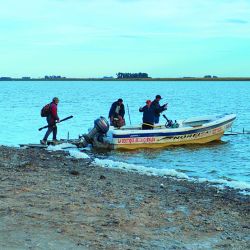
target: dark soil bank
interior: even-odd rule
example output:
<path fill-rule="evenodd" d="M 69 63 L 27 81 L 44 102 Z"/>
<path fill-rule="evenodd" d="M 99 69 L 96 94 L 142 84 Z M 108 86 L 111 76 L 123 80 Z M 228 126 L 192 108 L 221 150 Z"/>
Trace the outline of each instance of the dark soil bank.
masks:
<path fill-rule="evenodd" d="M 240 196 L 234 191 L 229 189 L 222 191 L 204 184 L 197 184 L 167 178 L 148 176 L 102 168 L 91 165 L 91 159 L 87 160 L 70 158 L 65 152 L 49 152 L 45 150 L 0 147 L 0 249 L 250 249 L 249 196 Z"/>

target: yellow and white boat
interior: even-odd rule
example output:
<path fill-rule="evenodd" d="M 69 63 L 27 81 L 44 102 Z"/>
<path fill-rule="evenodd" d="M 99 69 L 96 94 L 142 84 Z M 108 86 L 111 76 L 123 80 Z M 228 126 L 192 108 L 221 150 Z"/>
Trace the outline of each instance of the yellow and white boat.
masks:
<path fill-rule="evenodd" d="M 108 122 L 103 116 L 94 121 L 94 128 L 87 134 L 82 135 L 77 143 L 79 147 L 85 147 L 90 144 L 97 148 L 116 149 L 128 149 L 151 148 L 162 148 L 173 145 L 196 144 L 202 144 L 217 140 L 220 140 L 224 133 L 226 131 L 232 126 L 233 122 L 236 118 L 236 114 L 221 114 L 217 115 L 211 115 L 186 119 L 177 121 L 178 127 L 168 126 L 169 124 L 153 126 L 153 129 L 147 130 L 142 130 L 141 125 L 135 126 L 125 126 L 121 128 L 110 127 Z"/>
<path fill-rule="evenodd" d="M 220 140 L 226 130 L 227 130 L 231 127 L 233 122 L 236 118 L 236 114 L 223 114 L 219 115 L 212 115 L 199 117 L 195 117 L 183 120 L 177 121 L 180 127 L 176 128 L 168 128 L 164 125 L 154 126 L 153 130 L 142 130 L 140 126 L 126 126 L 119 129 L 111 127 L 107 134 L 106 142 L 110 143 L 110 148 L 115 149 L 127 149 L 150 148 L 161 148 L 173 145 L 196 144 L 202 144 L 217 140 Z"/>

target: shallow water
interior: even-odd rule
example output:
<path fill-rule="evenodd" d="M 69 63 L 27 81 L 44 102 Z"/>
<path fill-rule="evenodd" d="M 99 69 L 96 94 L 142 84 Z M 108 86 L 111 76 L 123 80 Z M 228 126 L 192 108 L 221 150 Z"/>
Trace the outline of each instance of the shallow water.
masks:
<path fill-rule="evenodd" d="M 143 105 L 146 99 L 153 99 L 156 94 L 160 94 L 164 98 L 161 103 L 168 102 L 168 109 L 165 113 L 167 117 L 173 120 L 208 114 L 223 113 L 237 113 L 237 119 L 232 126 L 234 131 L 250 130 L 250 116 L 249 112 L 250 108 L 249 98 L 250 82 L 74 82 L 66 81 L 64 82 L 0 82 L 0 110 L 1 114 L 0 125 L 0 144 L 7 145 L 17 145 L 21 143 L 37 143 L 43 137 L 45 130 L 39 132 L 38 128 L 46 125 L 45 119 L 40 117 L 40 111 L 43 105 L 49 102 L 54 96 L 58 96 L 61 100 L 58 107 L 60 119 L 73 114 L 73 119 L 66 121 L 58 126 L 58 138 L 66 138 L 69 132 L 70 138 L 77 138 L 79 134 L 85 133 L 89 127 L 93 127 L 93 121 L 101 115 L 107 118 L 110 105 L 119 98 L 123 98 L 126 110 L 126 124 L 137 124 L 141 122 L 141 113 L 138 112 L 138 108 Z M 221 142 L 212 143 L 200 146 L 191 146 L 171 147 L 160 150 L 139 150 L 131 152 L 112 152 L 98 153 L 99 157 L 121 162 L 159 169 L 175 170 L 177 174 L 184 174 L 194 180 L 206 180 L 225 183 L 230 186 L 243 189 L 250 186 L 250 146 L 249 141 L 250 135 L 224 136 Z M 130 118 L 128 114 L 128 107 L 130 112 Z"/>

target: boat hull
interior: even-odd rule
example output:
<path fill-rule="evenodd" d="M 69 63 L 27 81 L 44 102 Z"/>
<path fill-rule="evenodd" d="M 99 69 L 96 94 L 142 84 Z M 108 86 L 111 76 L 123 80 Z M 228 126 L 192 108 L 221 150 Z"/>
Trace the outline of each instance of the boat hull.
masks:
<path fill-rule="evenodd" d="M 120 130 L 121 131 L 114 131 L 111 144 L 113 149 L 122 149 L 129 150 L 143 148 L 164 148 L 164 147 L 181 145 L 190 144 L 203 144 L 208 143 L 212 141 L 220 140 L 226 130 L 228 130 L 231 126 L 236 117 L 235 115 L 229 115 L 218 120 L 196 127 L 190 127 L 171 129 L 140 130 L 128 132 Z"/>
<path fill-rule="evenodd" d="M 113 145 L 113 149 L 125 149 L 130 150 L 144 148 L 162 148 L 170 146 L 175 146 L 189 144 L 203 144 L 218 140 L 220 140 L 224 133 L 225 132 L 218 134 L 202 138 L 190 139 L 190 140 L 170 141 L 160 142 L 152 143 L 143 143 L 131 144 L 133 143 L 124 144 L 118 143 Z"/>

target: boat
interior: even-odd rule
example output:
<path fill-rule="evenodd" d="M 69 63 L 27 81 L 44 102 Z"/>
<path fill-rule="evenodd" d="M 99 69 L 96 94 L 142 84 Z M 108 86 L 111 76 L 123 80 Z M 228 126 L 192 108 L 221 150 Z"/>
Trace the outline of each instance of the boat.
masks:
<path fill-rule="evenodd" d="M 178 124 L 178 126 L 169 125 L 169 121 L 165 124 L 153 126 L 153 129 L 147 130 L 142 130 L 141 125 L 135 126 L 125 126 L 120 128 L 116 128 L 112 126 L 109 127 L 107 120 L 103 117 L 101 117 L 94 122 L 95 126 L 89 133 L 82 136 L 80 146 L 84 147 L 90 144 L 97 148 L 119 149 L 123 149 L 127 150 L 143 148 L 165 148 L 163 147 L 191 144 L 201 144 L 208 143 L 212 141 L 220 140 L 226 131 L 231 128 L 233 123 L 236 118 L 236 114 L 218 114 L 214 115 L 210 115 L 190 118 L 176 121 L 175 124 Z"/>
<path fill-rule="evenodd" d="M 108 121 L 104 117 L 100 117 L 94 121 L 94 127 L 86 134 L 84 134 L 77 139 L 62 139 L 56 144 L 69 143 L 81 148 L 91 145 L 95 148 L 108 149 L 123 149 L 128 150 L 144 148 L 162 148 L 170 146 L 175 146 L 189 144 L 201 144 L 208 143 L 212 141 L 220 140 L 226 131 L 230 129 L 233 123 L 236 118 L 236 114 L 219 114 L 215 115 L 210 115 L 190 118 L 173 122 L 169 120 L 163 115 L 167 120 L 166 124 L 154 125 L 152 130 L 142 130 L 142 125 L 132 126 L 125 126 L 118 128 L 109 125 Z M 48 145 L 34 144 L 20 144 L 20 147 L 45 149 L 49 145 L 53 145 L 53 141 L 48 141 Z"/>

